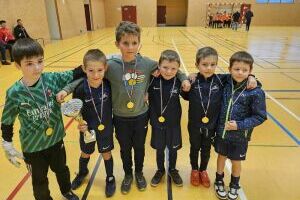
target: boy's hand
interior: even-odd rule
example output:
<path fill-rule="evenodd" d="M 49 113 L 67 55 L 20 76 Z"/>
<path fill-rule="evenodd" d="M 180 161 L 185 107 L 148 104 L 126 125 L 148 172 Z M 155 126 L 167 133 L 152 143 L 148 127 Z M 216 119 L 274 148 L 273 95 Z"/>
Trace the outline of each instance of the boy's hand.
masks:
<path fill-rule="evenodd" d="M 157 77 L 160 75 L 160 71 L 161 70 L 157 69 L 156 70 L 152 72 L 152 76 Z"/>
<path fill-rule="evenodd" d="M 228 121 L 225 125 L 225 130 L 237 130 L 237 125 L 236 121 L 232 120 L 230 121 Z"/>
<path fill-rule="evenodd" d="M 84 132 L 88 130 L 87 122 L 85 121 L 81 122 L 83 123 L 78 124 L 77 128 L 78 128 L 79 131 L 84 133 Z"/>
<path fill-rule="evenodd" d="M 64 102 L 64 98 L 68 95 L 66 91 L 62 90 L 56 94 L 56 98 L 57 102 L 62 103 Z"/>
<path fill-rule="evenodd" d="M 188 78 L 192 84 L 193 83 L 196 81 L 197 74 L 195 73 L 191 73 L 192 74 L 189 74 Z"/>
<path fill-rule="evenodd" d="M 22 159 L 24 159 L 23 154 L 19 152 L 13 147 L 13 143 L 12 142 L 8 142 L 4 140 L 2 142 L 2 146 L 5 152 L 5 154 L 7 158 L 14 166 L 19 167 L 20 167 L 21 164 L 18 160 L 17 162 L 17 158 Z"/>
<path fill-rule="evenodd" d="M 183 81 L 181 87 L 182 85 L 182 89 L 184 92 L 188 92 L 190 90 L 191 86 L 190 82 L 187 80 L 185 80 Z"/>
<path fill-rule="evenodd" d="M 248 76 L 247 87 L 247 89 L 251 89 L 249 90 L 256 88 L 257 86 L 257 79 L 256 81 L 255 77 L 251 76 Z"/>

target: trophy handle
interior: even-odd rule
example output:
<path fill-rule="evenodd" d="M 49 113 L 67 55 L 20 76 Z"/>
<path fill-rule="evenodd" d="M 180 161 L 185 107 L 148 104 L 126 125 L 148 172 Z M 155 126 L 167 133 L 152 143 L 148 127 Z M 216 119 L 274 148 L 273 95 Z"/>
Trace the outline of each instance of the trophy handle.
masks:
<path fill-rule="evenodd" d="M 87 130 L 84 133 L 84 142 L 87 143 L 88 143 L 96 141 L 96 137 L 94 132 L 92 133 Z M 79 113 L 75 118 L 76 122 L 77 120 L 80 125 L 84 125 L 85 124 L 83 118 L 81 114 Z"/>
<path fill-rule="evenodd" d="M 79 113 L 75 118 L 76 122 L 77 120 L 80 125 L 84 125 L 84 121 L 82 115 Z"/>

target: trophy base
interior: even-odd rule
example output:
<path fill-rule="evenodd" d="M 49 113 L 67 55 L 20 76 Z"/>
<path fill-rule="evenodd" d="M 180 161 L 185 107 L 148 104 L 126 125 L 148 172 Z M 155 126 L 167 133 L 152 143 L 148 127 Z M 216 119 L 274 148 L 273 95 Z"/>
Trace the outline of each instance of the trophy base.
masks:
<path fill-rule="evenodd" d="M 89 132 L 85 133 L 84 134 L 84 142 L 87 143 L 95 142 L 96 140 L 96 135 L 94 131 L 92 129 L 89 134 Z"/>

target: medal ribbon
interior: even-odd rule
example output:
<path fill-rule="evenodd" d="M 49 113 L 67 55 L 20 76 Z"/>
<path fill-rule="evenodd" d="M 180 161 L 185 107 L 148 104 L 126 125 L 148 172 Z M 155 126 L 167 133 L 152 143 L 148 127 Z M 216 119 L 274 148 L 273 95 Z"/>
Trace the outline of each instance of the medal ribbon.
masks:
<path fill-rule="evenodd" d="M 91 97 L 91 98 L 93 105 L 95 111 L 98 119 L 99 123 L 102 124 L 103 108 L 103 101 L 104 87 L 104 83 L 102 80 L 101 93 L 101 98 L 98 98 L 101 100 L 100 117 L 96 107 L 94 99 L 92 95 L 91 87 L 90 86 L 88 82 L 88 85 L 89 90 Z"/>
<path fill-rule="evenodd" d="M 200 87 L 199 79 L 197 80 L 198 84 L 198 90 L 201 101 L 201 105 L 205 115 L 206 118 L 207 114 L 209 108 L 211 96 L 212 86 L 214 79 L 214 78 L 213 76 L 211 83 L 210 82 L 209 93 L 208 101 L 207 106 L 205 111 L 203 100 L 203 99 Z"/>
<path fill-rule="evenodd" d="M 164 108 L 163 106 L 162 87 L 162 82 L 160 77 L 160 93 L 161 109 L 161 116 L 162 116 L 168 105 L 173 94 L 173 89 L 174 91 L 176 80 L 176 76 L 174 79 L 172 88 L 170 94 L 169 98 L 166 105 L 165 106 Z"/>
<path fill-rule="evenodd" d="M 123 76 L 123 83 L 128 96 L 131 102 L 132 96 L 133 98 L 134 84 L 131 85 L 130 94 L 127 88 L 127 86 L 125 76 L 125 65 L 123 60 L 122 58 L 122 62 Z M 135 78 L 136 74 L 137 62 L 137 58 L 135 58 L 134 73 L 135 77 L 134 75 L 134 79 L 136 82 L 136 76 Z"/>

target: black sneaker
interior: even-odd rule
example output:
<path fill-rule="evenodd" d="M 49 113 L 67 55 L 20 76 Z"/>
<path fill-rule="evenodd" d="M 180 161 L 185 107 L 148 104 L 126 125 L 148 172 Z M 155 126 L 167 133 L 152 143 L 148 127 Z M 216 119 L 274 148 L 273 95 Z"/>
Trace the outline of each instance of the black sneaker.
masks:
<path fill-rule="evenodd" d="M 217 197 L 222 200 L 226 200 L 227 198 L 227 193 L 225 189 L 224 181 L 222 180 L 220 181 L 216 181 L 214 182 L 215 192 Z"/>
<path fill-rule="evenodd" d="M 130 175 L 125 175 L 125 176 L 122 182 L 121 186 L 121 190 L 122 194 L 126 194 L 130 191 L 132 182 L 133 181 L 133 177 L 130 173 Z"/>
<path fill-rule="evenodd" d="M 116 188 L 116 186 L 115 177 L 113 176 L 109 177 L 106 178 L 106 182 L 105 193 L 106 197 L 110 197 L 114 195 Z"/>
<path fill-rule="evenodd" d="M 146 179 L 145 178 L 143 174 L 143 172 L 136 172 L 135 175 L 136 183 L 138 190 L 143 191 L 146 189 L 147 185 Z"/>
<path fill-rule="evenodd" d="M 68 200 L 79 200 L 79 197 L 71 191 L 69 191 L 69 192 L 62 195 Z"/>
<path fill-rule="evenodd" d="M 2 65 L 10 65 L 11 63 L 7 61 L 1 61 Z"/>
<path fill-rule="evenodd" d="M 72 191 L 73 190 L 75 190 L 80 187 L 84 179 L 87 175 L 89 173 L 88 169 L 86 173 L 83 173 L 79 172 L 74 179 L 71 184 Z"/>
<path fill-rule="evenodd" d="M 12 57 L 11 62 L 14 62 L 14 59 Z"/>
<path fill-rule="evenodd" d="M 230 200 L 236 200 L 238 197 L 238 191 L 240 187 L 239 185 L 234 185 L 230 184 L 229 189 L 227 196 L 227 199 Z"/>
<path fill-rule="evenodd" d="M 161 170 L 157 170 L 151 181 L 151 186 L 156 187 L 160 182 L 165 173 L 165 171 Z"/>
<path fill-rule="evenodd" d="M 180 176 L 178 172 L 178 170 L 174 169 L 169 171 L 169 175 L 176 186 L 180 187 L 183 186 L 183 182 L 181 177 Z"/>

